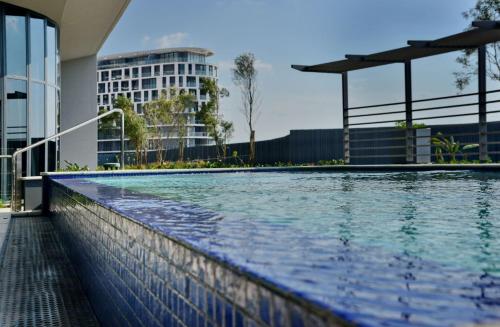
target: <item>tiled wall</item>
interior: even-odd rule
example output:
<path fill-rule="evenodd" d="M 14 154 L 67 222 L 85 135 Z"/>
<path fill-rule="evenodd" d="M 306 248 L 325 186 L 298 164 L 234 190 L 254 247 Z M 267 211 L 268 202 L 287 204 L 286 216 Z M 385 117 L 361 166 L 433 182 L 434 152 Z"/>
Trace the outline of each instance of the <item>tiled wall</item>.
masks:
<path fill-rule="evenodd" d="M 273 291 L 272 287 L 227 265 L 171 239 L 135 221 L 116 214 L 83 196 L 53 182 L 49 182 L 48 197 L 51 213 L 84 285 L 96 314 L 104 326 L 226 326 L 230 327 L 251 326 L 337 326 L 341 322 L 328 312 L 320 310 L 314 305 L 280 291 Z"/>

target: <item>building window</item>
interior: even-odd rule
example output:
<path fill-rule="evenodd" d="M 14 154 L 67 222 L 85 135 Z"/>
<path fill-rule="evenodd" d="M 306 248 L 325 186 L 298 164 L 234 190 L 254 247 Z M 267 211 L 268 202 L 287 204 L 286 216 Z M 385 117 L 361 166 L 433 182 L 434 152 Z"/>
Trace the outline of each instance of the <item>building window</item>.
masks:
<path fill-rule="evenodd" d="M 48 22 L 46 30 L 46 37 L 47 41 L 46 45 L 47 49 L 47 70 L 48 74 L 47 79 L 49 83 L 56 84 L 57 74 L 57 55 L 58 51 L 56 30 L 55 26 Z"/>
<path fill-rule="evenodd" d="M 207 99 L 207 95 L 206 91 L 200 90 L 200 100 L 205 100 Z"/>
<path fill-rule="evenodd" d="M 121 69 L 119 70 L 112 70 L 111 73 L 111 79 L 113 80 L 117 80 L 122 78 L 122 73 Z"/>
<path fill-rule="evenodd" d="M 146 66 L 141 68 L 141 76 L 144 77 L 150 77 L 151 75 L 151 68 L 150 66 Z"/>
<path fill-rule="evenodd" d="M 188 64 L 188 75 L 192 75 L 192 64 Z"/>
<path fill-rule="evenodd" d="M 45 39 L 44 21 L 43 19 L 35 18 L 30 18 L 30 73 L 32 79 L 41 81 L 45 80 L 45 48 L 44 37 Z"/>
<path fill-rule="evenodd" d="M 109 96 L 108 94 L 104 94 L 103 97 L 103 99 L 102 104 L 104 105 L 108 105 L 109 103 Z"/>
<path fill-rule="evenodd" d="M 185 73 L 185 64 L 178 64 L 178 74 L 180 75 L 184 75 Z"/>
<path fill-rule="evenodd" d="M 156 87 L 156 78 L 149 78 L 147 79 L 142 79 L 142 88 L 145 89 L 155 89 Z"/>
<path fill-rule="evenodd" d="M 204 65 L 196 64 L 195 68 L 196 72 L 196 75 L 206 75 L 206 65 Z"/>
<path fill-rule="evenodd" d="M 141 102 L 141 92 L 134 92 L 134 100 L 132 101 L 137 102 Z"/>
<path fill-rule="evenodd" d="M 107 71 L 102 71 L 101 74 L 101 81 L 108 81 L 109 79 L 109 72 Z"/>
<path fill-rule="evenodd" d="M 132 80 L 132 90 L 138 90 L 139 88 L 139 80 Z"/>
<path fill-rule="evenodd" d="M 105 83 L 99 83 L 98 86 L 98 93 L 105 93 Z"/>
<path fill-rule="evenodd" d="M 124 78 L 126 79 L 130 78 L 130 70 L 129 68 L 125 68 L 124 71 Z"/>
<path fill-rule="evenodd" d="M 26 54 L 27 50 L 26 33 L 26 20 L 25 16 L 9 15 L 5 15 L 6 43 L 6 53 L 7 75 L 26 76 L 27 74 L 27 61 Z"/>
<path fill-rule="evenodd" d="M 128 91 L 129 89 L 129 81 L 122 81 L 121 84 L 121 91 Z"/>
<path fill-rule="evenodd" d="M 137 103 L 136 106 L 136 111 L 138 114 L 142 114 L 143 112 L 142 108 L 142 104 L 141 103 Z"/>
<path fill-rule="evenodd" d="M 210 65 L 209 68 L 209 75 L 212 76 L 213 76 L 213 66 Z"/>
<path fill-rule="evenodd" d="M 162 79 L 162 88 L 165 88 L 163 89 L 167 88 L 167 79 L 168 78 L 164 77 Z"/>
<path fill-rule="evenodd" d="M 154 76 L 160 76 L 160 65 L 155 65 L 154 68 Z"/>
<path fill-rule="evenodd" d="M 148 91 L 144 91 L 143 99 L 145 99 L 142 101 L 147 102 L 149 101 L 149 93 Z"/>
<path fill-rule="evenodd" d="M 185 86 L 190 87 L 196 87 L 196 77 L 192 76 L 187 76 L 186 79 L 186 83 L 187 85 Z"/>
<path fill-rule="evenodd" d="M 112 91 L 114 92 L 118 92 L 119 90 L 119 82 L 113 82 L 113 87 Z"/>
<path fill-rule="evenodd" d="M 137 67 L 133 68 L 132 69 L 132 78 L 138 78 L 139 76 L 139 68 Z"/>
<path fill-rule="evenodd" d="M 6 124 L 7 151 L 9 154 L 13 153 L 16 149 L 26 147 L 27 125 L 27 88 L 26 81 L 23 80 L 7 79 L 6 84 L 6 93 L 7 97 L 5 106 Z"/>
<path fill-rule="evenodd" d="M 173 75 L 175 74 L 174 67 L 175 67 L 174 64 L 165 64 L 167 65 L 163 65 L 163 75 Z"/>
<path fill-rule="evenodd" d="M 169 79 L 170 88 L 171 87 L 175 87 L 176 83 L 175 82 L 175 77 L 173 76 L 172 75 Z"/>
<path fill-rule="evenodd" d="M 152 100 L 158 100 L 158 90 L 152 90 Z"/>

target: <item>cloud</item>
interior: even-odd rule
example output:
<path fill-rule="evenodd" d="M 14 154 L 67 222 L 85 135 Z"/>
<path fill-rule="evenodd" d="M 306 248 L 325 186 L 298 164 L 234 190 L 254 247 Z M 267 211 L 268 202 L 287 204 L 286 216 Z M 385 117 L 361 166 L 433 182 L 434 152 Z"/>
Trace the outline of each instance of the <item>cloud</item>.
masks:
<path fill-rule="evenodd" d="M 264 61 L 260 59 L 256 59 L 255 64 L 255 66 L 258 72 L 267 72 L 272 71 L 273 67 L 272 64 L 265 62 Z M 233 68 L 234 68 L 234 62 L 232 61 L 227 60 L 225 61 L 221 61 L 216 64 L 219 68 L 219 70 L 229 70 Z"/>
<path fill-rule="evenodd" d="M 188 34 L 184 32 L 178 32 L 170 34 L 166 34 L 157 38 L 153 38 L 149 35 L 145 35 L 142 40 L 144 44 L 149 46 L 152 45 L 157 48 L 165 48 L 176 47 L 180 46 L 184 43 L 188 36 Z"/>

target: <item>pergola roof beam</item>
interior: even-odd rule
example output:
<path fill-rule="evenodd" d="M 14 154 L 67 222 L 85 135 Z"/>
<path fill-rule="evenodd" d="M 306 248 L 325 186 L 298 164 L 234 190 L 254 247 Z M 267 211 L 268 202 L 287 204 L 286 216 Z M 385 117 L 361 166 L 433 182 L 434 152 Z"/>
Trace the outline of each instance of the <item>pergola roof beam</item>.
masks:
<path fill-rule="evenodd" d="M 409 46 L 366 55 L 346 55 L 346 59 L 342 60 L 309 66 L 299 65 L 292 65 L 292 68 L 305 72 L 340 73 L 394 63 L 400 63 L 463 49 L 476 48 L 489 43 L 500 41 L 500 21 L 478 21 L 473 23 L 473 28 L 466 31 L 434 40 L 412 41 L 408 41 Z"/>

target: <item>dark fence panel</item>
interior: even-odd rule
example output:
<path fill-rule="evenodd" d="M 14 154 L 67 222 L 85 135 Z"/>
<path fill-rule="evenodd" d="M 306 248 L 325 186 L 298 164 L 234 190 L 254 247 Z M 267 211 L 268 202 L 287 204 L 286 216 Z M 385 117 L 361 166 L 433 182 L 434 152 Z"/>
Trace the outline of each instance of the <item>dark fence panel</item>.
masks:
<path fill-rule="evenodd" d="M 321 160 L 343 159 L 343 131 L 339 129 L 319 129 L 317 130 L 292 130 L 288 136 L 275 139 L 256 142 L 256 162 L 262 164 L 273 164 L 278 162 L 298 164 L 309 163 L 315 163 Z M 351 164 L 388 164 L 405 163 L 405 133 L 404 129 L 381 127 L 379 128 L 358 128 L 350 130 L 351 146 Z M 429 126 L 433 137 L 440 131 L 445 137 L 454 136 L 454 140 L 463 144 L 478 143 L 478 124 L 457 124 L 455 125 L 435 125 Z M 495 162 L 500 161 L 500 122 L 489 122 L 488 127 L 488 149 L 490 158 Z M 185 160 L 213 160 L 217 158 L 215 146 L 198 146 L 185 149 L 184 156 Z M 231 157 L 234 150 L 242 160 L 247 161 L 249 149 L 249 142 L 228 145 L 227 156 Z M 115 153 L 99 153 L 99 165 L 108 162 L 116 162 L 116 156 L 119 150 L 119 142 L 114 142 L 117 144 L 110 145 Z M 169 161 L 176 161 L 178 157 L 178 149 L 173 149 L 165 152 L 165 158 Z M 471 160 L 478 160 L 477 150 L 471 150 L 467 158 Z M 131 151 L 126 154 L 127 163 L 134 163 L 134 155 Z M 151 151 L 148 157 L 151 162 L 157 158 L 155 152 Z M 433 159 L 435 161 L 434 149 L 432 149 Z M 462 159 L 462 155 L 458 155 L 456 159 Z"/>
<path fill-rule="evenodd" d="M 293 163 L 315 163 L 321 160 L 343 159 L 343 154 L 342 135 L 343 131 L 339 129 L 322 129 L 320 130 L 294 130 L 290 131 L 290 139 L 289 160 Z"/>

